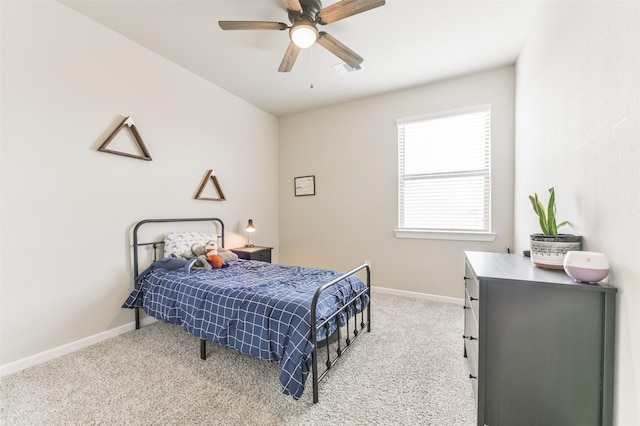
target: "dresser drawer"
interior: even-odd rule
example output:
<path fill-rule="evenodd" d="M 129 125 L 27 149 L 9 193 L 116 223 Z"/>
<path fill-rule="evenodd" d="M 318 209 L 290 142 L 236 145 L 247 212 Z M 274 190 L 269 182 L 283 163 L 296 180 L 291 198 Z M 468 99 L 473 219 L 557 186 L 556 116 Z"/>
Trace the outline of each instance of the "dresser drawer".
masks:
<path fill-rule="evenodd" d="M 471 267 L 470 267 L 467 262 L 465 270 L 465 287 L 469 295 L 472 299 L 472 301 L 477 301 L 479 297 L 479 284 L 478 279 L 475 273 Z"/>
<path fill-rule="evenodd" d="M 255 260 L 267 262 L 271 262 L 271 250 L 261 250 L 261 251 L 254 252 L 252 256 L 252 260 Z"/>
<path fill-rule="evenodd" d="M 475 341 L 466 341 L 465 346 L 467 350 L 467 359 L 469 371 L 469 377 L 472 382 L 472 386 L 474 394 L 475 401 L 477 407 L 478 397 L 478 342 L 474 340 Z"/>
<path fill-rule="evenodd" d="M 473 376 L 477 376 L 478 366 L 478 344 L 477 335 L 472 328 L 473 323 L 467 331 L 465 331 L 469 334 L 465 334 L 465 349 L 469 365 L 470 372 Z"/>
<path fill-rule="evenodd" d="M 468 309 L 465 309 L 465 335 L 467 331 L 468 331 L 473 333 L 473 337 L 478 338 L 478 329 L 479 331 L 478 322 L 479 324 L 478 318 L 479 308 L 478 301 L 472 301 L 468 293 L 465 290 L 465 305 Z"/>
<path fill-rule="evenodd" d="M 465 311 L 464 334 L 465 343 L 475 343 L 475 351 L 477 355 L 477 344 L 479 336 L 479 330 L 477 318 L 476 314 L 472 308 L 471 309 L 467 308 Z M 465 299 L 465 306 L 469 307 L 469 301 L 468 296 Z M 473 358 L 477 360 L 477 357 Z"/>

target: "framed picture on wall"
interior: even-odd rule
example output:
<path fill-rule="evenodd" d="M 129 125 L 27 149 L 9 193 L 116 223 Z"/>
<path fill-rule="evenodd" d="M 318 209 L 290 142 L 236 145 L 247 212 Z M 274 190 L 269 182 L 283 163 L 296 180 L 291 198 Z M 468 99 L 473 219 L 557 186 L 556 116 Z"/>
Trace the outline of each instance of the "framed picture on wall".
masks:
<path fill-rule="evenodd" d="M 294 180 L 295 196 L 306 196 L 315 195 L 315 175 L 310 175 L 312 176 L 307 176 L 295 177 Z"/>

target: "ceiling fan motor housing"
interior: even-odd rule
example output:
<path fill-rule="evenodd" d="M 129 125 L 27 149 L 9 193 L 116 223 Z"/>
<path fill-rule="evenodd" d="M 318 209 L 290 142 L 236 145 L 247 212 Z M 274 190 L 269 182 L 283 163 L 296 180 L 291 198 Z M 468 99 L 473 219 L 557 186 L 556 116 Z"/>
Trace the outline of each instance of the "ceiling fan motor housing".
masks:
<path fill-rule="evenodd" d="M 317 41 L 319 34 L 316 25 L 318 21 L 318 14 L 322 7 L 320 0 L 300 0 L 299 2 L 303 12 L 288 10 L 288 15 L 289 19 L 292 24 L 289 33 L 291 41 L 301 48 L 306 48 L 312 46 Z"/>
<path fill-rule="evenodd" d="M 320 0 L 300 0 L 299 2 L 302 8 L 302 12 L 288 10 L 288 16 L 291 23 L 294 24 L 303 19 L 308 20 L 314 23 L 317 23 L 317 16 L 322 8 L 322 4 Z"/>

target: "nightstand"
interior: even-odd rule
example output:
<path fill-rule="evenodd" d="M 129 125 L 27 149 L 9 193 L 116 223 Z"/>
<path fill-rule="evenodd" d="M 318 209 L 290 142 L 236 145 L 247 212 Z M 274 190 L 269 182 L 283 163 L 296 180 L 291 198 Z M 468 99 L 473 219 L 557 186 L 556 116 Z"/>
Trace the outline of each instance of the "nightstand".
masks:
<path fill-rule="evenodd" d="M 241 247 L 229 249 L 233 252 L 241 259 L 250 260 L 255 260 L 267 262 L 271 263 L 271 253 L 272 247 L 252 246 L 254 247 Z"/>

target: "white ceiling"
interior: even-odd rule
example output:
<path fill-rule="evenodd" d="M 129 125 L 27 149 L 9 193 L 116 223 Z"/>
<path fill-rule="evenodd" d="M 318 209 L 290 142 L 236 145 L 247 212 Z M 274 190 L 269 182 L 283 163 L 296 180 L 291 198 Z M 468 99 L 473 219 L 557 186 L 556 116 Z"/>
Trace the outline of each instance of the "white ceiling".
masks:
<path fill-rule="evenodd" d="M 321 27 L 364 58 L 363 70 L 341 77 L 332 66 L 342 61 L 317 44 L 301 52 L 291 73 L 281 73 L 277 71 L 289 42 L 288 31 L 222 31 L 217 24 L 218 20 L 263 20 L 289 23 L 285 7 L 281 0 L 60 0 L 70 7 L 243 99 L 277 116 L 285 115 L 479 71 L 515 62 L 540 0 L 459 1 L 455 0 L 387 0 L 385 5 Z M 323 6 L 334 4 L 336 0 L 325 0 Z"/>

